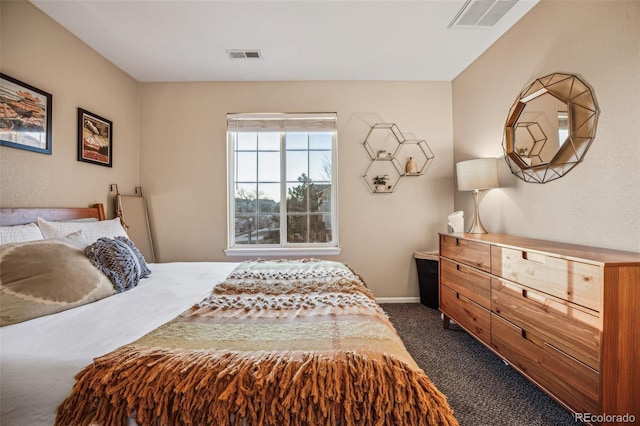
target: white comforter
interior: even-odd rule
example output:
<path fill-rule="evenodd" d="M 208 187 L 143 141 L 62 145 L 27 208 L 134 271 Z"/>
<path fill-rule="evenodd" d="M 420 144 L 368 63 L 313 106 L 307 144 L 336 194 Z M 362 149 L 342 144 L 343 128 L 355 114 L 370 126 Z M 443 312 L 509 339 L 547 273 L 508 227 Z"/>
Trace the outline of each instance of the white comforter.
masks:
<path fill-rule="evenodd" d="M 238 263 L 193 262 L 184 263 L 150 264 L 151 276 L 142 280 L 136 288 L 84 306 L 17 324 L 0 328 L 0 380 L 1 390 L 0 423 L 4 426 L 23 425 L 27 426 L 52 425 L 55 419 L 56 408 L 67 396 L 75 382 L 74 375 L 95 358 L 111 351 L 140 337 L 175 317 L 189 307 L 209 294 L 214 285 L 223 280 Z"/>

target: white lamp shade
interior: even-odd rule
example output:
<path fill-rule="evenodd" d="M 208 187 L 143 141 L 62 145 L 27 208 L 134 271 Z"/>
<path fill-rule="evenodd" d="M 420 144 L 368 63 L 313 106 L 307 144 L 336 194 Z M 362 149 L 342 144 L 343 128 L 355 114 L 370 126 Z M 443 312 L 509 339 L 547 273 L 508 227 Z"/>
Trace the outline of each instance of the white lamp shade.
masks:
<path fill-rule="evenodd" d="M 481 190 L 499 187 L 497 160 L 496 158 L 484 158 L 458 162 L 456 165 L 458 189 L 460 191 Z"/>

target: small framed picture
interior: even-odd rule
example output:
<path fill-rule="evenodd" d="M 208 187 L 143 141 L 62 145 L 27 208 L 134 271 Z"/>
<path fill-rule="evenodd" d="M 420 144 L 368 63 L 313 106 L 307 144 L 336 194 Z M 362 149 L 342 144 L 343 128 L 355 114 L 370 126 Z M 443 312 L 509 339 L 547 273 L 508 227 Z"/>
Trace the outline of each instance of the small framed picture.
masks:
<path fill-rule="evenodd" d="M 108 167 L 112 167 L 112 138 L 113 126 L 111 121 L 78 107 L 78 161 L 88 162 Z"/>
<path fill-rule="evenodd" d="M 0 145 L 51 155 L 52 151 L 52 95 L 48 93 L 1 73 L 0 74 Z"/>

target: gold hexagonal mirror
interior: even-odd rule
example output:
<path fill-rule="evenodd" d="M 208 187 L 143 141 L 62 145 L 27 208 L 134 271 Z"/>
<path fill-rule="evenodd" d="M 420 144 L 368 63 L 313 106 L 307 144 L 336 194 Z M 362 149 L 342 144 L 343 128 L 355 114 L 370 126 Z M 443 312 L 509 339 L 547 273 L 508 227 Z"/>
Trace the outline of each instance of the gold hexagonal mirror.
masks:
<path fill-rule="evenodd" d="M 505 159 L 513 174 L 526 182 L 545 183 L 562 177 L 582 161 L 595 136 L 597 121 L 599 110 L 591 88 L 577 76 L 563 73 L 554 73 L 538 79 L 522 91 L 511 108 L 506 122 L 503 144 Z"/>

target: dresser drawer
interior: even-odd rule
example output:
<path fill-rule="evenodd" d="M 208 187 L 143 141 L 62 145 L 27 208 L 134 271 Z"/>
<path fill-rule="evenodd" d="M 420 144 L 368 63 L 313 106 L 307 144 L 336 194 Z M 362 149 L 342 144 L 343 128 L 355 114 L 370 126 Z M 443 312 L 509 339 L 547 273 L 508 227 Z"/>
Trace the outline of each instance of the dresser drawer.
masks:
<path fill-rule="evenodd" d="M 465 265 L 458 264 L 442 258 L 440 262 L 440 280 L 441 284 L 446 286 L 472 300 L 488 309 L 491 309 L 490 290 L 490 284 L 491 280 L 489 276 L 478 272 L 477 270 Z"/>
<path fill-rule="evenodd" d="M 456 261 L 462 263 L 466 264 L 490 273 L 491 267 L 491 245 L 449 236 L 440 235 L 440 255 Z"/>
<path fill-rule="evenodd" d="M 537 253 L 492 246 L 491 250 L 492 264 L 492 274 L 528 286 L 557 297 L 599 312 L 601 308 L 602 272 L 599 266 L 564 259 Z"/>
<path fill-rule="evenodd" d="M 545 341 L 596 370 L 600 370 L 600 318 L 584 308 L 580 309 L 567 303 L 561 303 L 557 300 L 543 293 L 537 292 L 512 283 L 492 278 L 491 286 L 492 311 L 518 326 L 541 336 Z"/>
<path fill-rule="evenodd" d="M 475 303 L 468 298 L 445 286 L 440 286 L 440 310 L 470 332 L 477 338 L 489 345 L 490 343 L 490 311 Z"/>
<path fill-rule="evenodd" d="M 513 365 L 539 385 L 554 395 L 578 413 L 599 413 L 598 391 L 599 387 L 599 373 L 554 348 L 547 345 L 533 335 L 502 319 L 493 313 L 491 319 L 491 345 L 496 350 Z"/>

